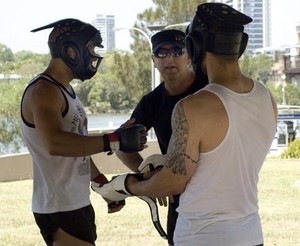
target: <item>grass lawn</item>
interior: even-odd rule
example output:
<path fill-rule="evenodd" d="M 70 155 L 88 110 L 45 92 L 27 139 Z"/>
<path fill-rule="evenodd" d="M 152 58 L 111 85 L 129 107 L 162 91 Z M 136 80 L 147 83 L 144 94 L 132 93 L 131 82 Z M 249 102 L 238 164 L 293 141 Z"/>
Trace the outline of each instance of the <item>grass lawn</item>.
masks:
<path fill-rule="evenodd" d="M 300 178 L 300 160 L 289 160 L 267 159 L 260 173 L 259 194 L 260 203 L 259 203 L 266 246 L 276 245 L 277 246 L 295 246 L 300 245 L 300 185 L 295 185 Z M 96 218 L 98 238 L 97 245 L 110 246 L 136 246 L 145 244 L 158 246 L 162 245 L 167 246 L 167 241 L 161 238 L 154 228 L 151 221 L 148 205 L 140 199 L 132 197 L 127 199 L 125 208 L 118 213 L 112 214 L 107 214 L 107 209 L 106 204 L 103 199 L 93 192 L 91 192 L 91 199 L 96 212 Z M 35 224 L 31 211 L 31 202 L 32 180 L 27 180 L 23 181 L 5 182 L 0 183 L 0 246 L 45 245 Z M 165 229 L 167 208 L 160 206 L 160 221 Z"/>

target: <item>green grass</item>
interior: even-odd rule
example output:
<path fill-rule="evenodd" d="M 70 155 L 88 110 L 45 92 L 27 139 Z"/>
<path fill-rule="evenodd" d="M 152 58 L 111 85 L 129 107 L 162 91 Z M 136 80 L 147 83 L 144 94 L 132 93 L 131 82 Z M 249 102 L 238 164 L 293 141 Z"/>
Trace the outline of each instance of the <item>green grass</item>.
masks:
<path fill-rule="evenodd" d="M 277 246 L 295 246 L 300 245 L 300 187 L 294 186 L 295 182 L 300 179 L 300 160 L 269 160 L 265 162 L 260 174 L 259 193 L 259 203 L 266 246 L 276 245 Z M 106 204 L 101 197 L 92 192 L 91 199 L 96 212 L 96 218 L 98 238 L 97 245 L 110 246 L 136 246 L 146 244 L 150 246 L 167 245 L 166 241 L 159 236 L 152 224 L 147 204 L 137 198 L 128 198 L 126 206 L 119 213 L 111 214 L 107 214 L 106 208 Z M 35 224 L 31 211 L 31 202 L 32 180 L 10 182 L 0 183 L 0 246 L 44 245 L 43 241 Z M 162 225 L 165 229 L 167 208 L 160 207 L 160 217 Z"/>

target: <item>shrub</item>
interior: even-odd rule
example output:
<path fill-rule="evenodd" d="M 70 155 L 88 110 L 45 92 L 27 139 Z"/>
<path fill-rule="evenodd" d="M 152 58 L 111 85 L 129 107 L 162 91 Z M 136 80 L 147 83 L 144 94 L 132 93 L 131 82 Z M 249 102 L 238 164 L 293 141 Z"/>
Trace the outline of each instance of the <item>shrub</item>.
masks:
<path fill-rule="evenodd" d="M 297 139 L 297 140 L 290 142 L 287 149 L 281 154 L 281 158 L 286 159 L 290 158 L 299 159 L 300 157 L 300 139 Z"/>

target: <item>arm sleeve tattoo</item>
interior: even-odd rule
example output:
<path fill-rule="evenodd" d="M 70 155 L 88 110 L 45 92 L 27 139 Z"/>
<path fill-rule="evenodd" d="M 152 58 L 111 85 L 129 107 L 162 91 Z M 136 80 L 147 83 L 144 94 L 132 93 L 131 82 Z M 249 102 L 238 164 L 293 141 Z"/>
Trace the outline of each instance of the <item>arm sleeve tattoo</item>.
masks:
<path fill-rule="evenodd" d="M 189 133 L 189 129 L 186 117 L 185 115 L 182 100 L 175 106 L 172 117 L 172 134 L 169 145 L 168 152 L 168 160 L 166 164 L 166 167 L 170 168 L 174 174 L 186 175 L 185 157 L 186 158 L 190 159 L 193 163 L 197 164 L 199 162 L 194 160 L 188 155 L 186 153 L 187 142 Z"/>

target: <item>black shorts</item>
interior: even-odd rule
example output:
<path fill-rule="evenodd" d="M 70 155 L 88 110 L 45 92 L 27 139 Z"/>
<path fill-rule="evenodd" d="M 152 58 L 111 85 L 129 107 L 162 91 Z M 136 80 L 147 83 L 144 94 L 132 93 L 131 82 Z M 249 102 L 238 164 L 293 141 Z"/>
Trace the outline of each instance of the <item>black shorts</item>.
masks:
<path fill-rule="evenodd" d="M 176 223 L 178 215 L 178 214 L 176 211 L 177 208 L 179 204 L 179 195 L 175 195 L 173 196 L 174 202 L 172 203 L 169 202 L 167 220 L 167 229 L 168 241 L 169 245 L 174 245 L 173 239 Z"/>
<path fill-rule="evenodd" d="M 60 228 L 72 236 L 95 245 L 95 242 L 97 237 L 96 233 L 95 214 L 92 205 L 91 205 L 72 211 L 60 212 L 49 214 L 45 214 L 33 213 L 37 224 L 40 229 L 40 232 L 48 246 L 53 246 L 53 233 L 57 231 L 59 227 Z"/>

